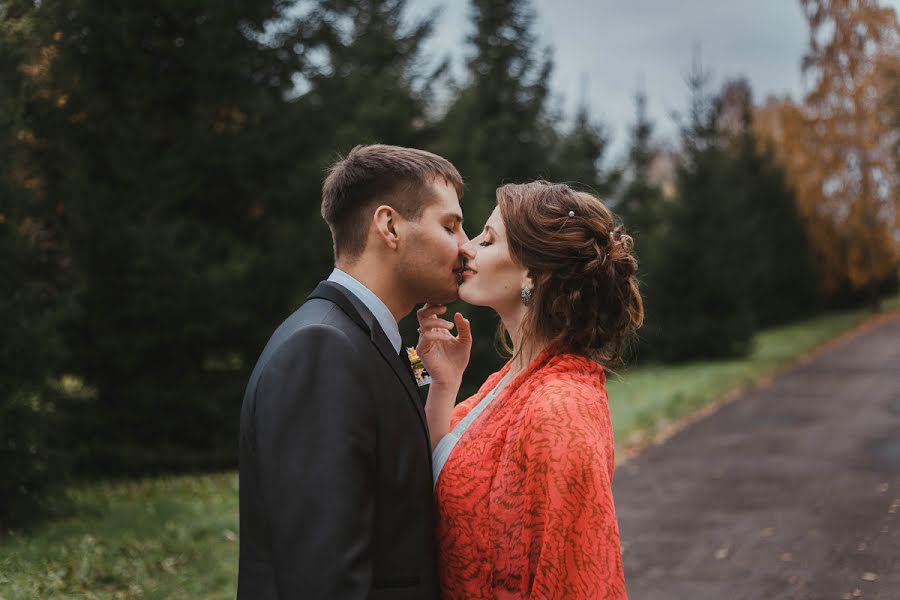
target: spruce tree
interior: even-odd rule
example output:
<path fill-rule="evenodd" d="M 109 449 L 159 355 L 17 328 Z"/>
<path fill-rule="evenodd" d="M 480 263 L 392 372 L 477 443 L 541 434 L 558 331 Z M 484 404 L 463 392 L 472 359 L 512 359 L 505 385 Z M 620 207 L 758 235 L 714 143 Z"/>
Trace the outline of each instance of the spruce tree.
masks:
<path fill-rule="evenodd" d="M 429 61 L 423 51 L 423 44 L 433 32 L 434 16 L 429 16 L 407 25 L 407 2 L 403 0 L 380 0 L 342 1 L 322 0 L 319 4 L 320 26 L 316 38 L 320 43 L 318 49 L 325 58 L 321 64 L 313 64 L 308 78 L 309 92 L 303 100 L 305 108 L 316 113 L 316 126 L 328 140 L 329 145 L 342 151 L 360 143 L 376 142 L 418 147 L 426 146 L 432 133 L 427 115 L 429 102 L 433 99 L 433 83 L 446 67 L 442 64 L 429 72 L 425 71 Z"/>
<path fill-rule="evenodd" d="M 207 468 L 233 464 L 241 392 L 256 354 L 285 306 L 289 275 L 302 260 L 285 254 L 273 216 L 293 195 L 290 166 L 305 153 L 299 121 L 287 122 L 285 95 L 293 88 L 292 75 L 303 69 L 305 22 L 291 22 L 279 2 L 186 4 L 170 0 L 116 5 L 45 0 L 34 13 L 43 60 L 26 117 L 37 141 L 32 159 L 41 176 L 42 191 L 61 216 L 61 231 L 77 286 L 71 298 L 78 311 L 64 331 L 72 351 L 68 369 L 97 391 L 96 402 L 79 427 L 89 447 L 80 464 L 84 469 L 112 473 L 131 473 L 162 469 Z M 268 30 L 274 21 L 282 25 L 279 33 Z"/>
<path fill-rule="evenodd" d="M 661 188 L 651 179 L 651 166 L 657 154 L 652 142 L 653 126 L 647 115 L 647 98 L 644 89 L 639 89 L 635 95 L 635 121 L 631 126 L 630 137 L 631 137 L 625 176 L 626 184 L 617 205 L 617 211 L 631 234 L 645 238 L 653 236 L 660 224 L 663 199 Z"/>
<path fill-rule="evenodd" d="M 0 321 L 4 324 L 0 344 L 0 510 L 0 529 L 27 526 L 52 504 L 67 466 L 60 397 L 54 384 L 58 382 L 64 348 L 58 332 L 65 305 L 61 298 L 66 286 L 63 254 L 54 231 L 57 217 L 55 208 L 41 192 L 39 178 L 32 169 L 30 156 L 35 140 L 26 122 L 28 95 L 32 87 L 30 76 L 40 64 L 40 54 L 35 39 L 34 4 L 29 2 L 1 2 L 0 7 L 0 155 L 3 159 L 0 163 L 0 278 L 4 283 L 4 292 L 0 297 Z"/>
<path fill-rule="evenodd" d="M 456 89 L 439 129 L 438 152 L 452 161 L 461 172 L 466 183 L 466 194 L 463 203 L 467 232 L 476 236 L 496 205 L 495 190 L 504 183 L 526 181 L 550 176 L 555 166 L 554 156 L 559 138 L 547 109 L 548 87 L 552 65 L 547 52 L 538 51 L 534 29 L 535 13 L 527 0 L 471 0 L 471 11 L 473 30 L 468 38 L 470 50 L 467 60 L 466 79 Z M 502 364 L 490 335 L 497 328 L 497 318 L 493 311 L 465 306 L 456 307 L 469 317 L 477 337 L 463 387 L 464 395 L 475 391 L 488 375 Z"/>
<path fill-rule="evenodd" d="M 652 139 L 653 125 L 648 117 L 646 108 L 647 98 L 642 88 L 635 93 L 635 120 L 630 129 L 630 144 L 624 176 L 625 182 L 616 203 L 615 210 L 624 223 L 627 231 L 635 240 L 635 250 L 639 265 L 638 275 L 645 308 L 645 323 L 638 337 L 637 359 L 645 359 L 652 355 L 652 349 L 647 347 L 647 343 L 658 336 L 659 323 L 655 302 L 657 293 L 666 294 L 665 290 L 656 288 L 650 275 L 655 271 L 655 262 L 659 260 L 659 243 L 665 208 L 661 187 L 652 180 L 651 169 L 656 153 Z"/>
<path fill-rule="evenodd" d="M 566 182 L 576 189 L 582 189 L 597 195 L 607 201 L 619 180 L 621 174 L 617 169 L 604 170 L 601 164 L 609 144 L 609 136 L 605 128 L 592 120 L 587 100 L 583 99 L 578 106 L 571 129 L 560 134 L 557 144 L 556 161 L 547 175 L 550 180 Z"/>
<path fill-rule="evenodd" d="M 472 0 L 471 7 L 474 30 L 468 39 L 471 48 L 467 63 L 467 78 L 457 90 L 441 125 L 441 141 L 438 146 L 441 153 L 455 163 L 465 177 L 469 199 L 466 205 L 468 222 L 481 226 L 495 206 L 494 190 L 503 183 L 524 181 L 547 175 L 552 167 L 552 151 L 555 135 L 546 106 L 552 64 L 548 54 L 539 52 L 533 30 L 535 13 L 527 0 Z"/>
<path fill-rule="evenodd" d="M 366 0 L 357 2 L 322 0 L 316 4 L 315 25 L 310 34 L 310 45 L 316 49 L 316 59 L 308 62 L 303 73 L 303 93 L 293 100 L 289 111 L 301 116 L 304 126 L 299 132 L 312 156 L 297 156 L 292 179 L 298 183 L 297 194 L 287 212 L 287 218 L 299 228 L 291 243 L 299 244 L 307 268 L 294 276 L 295 302 L 300 303 L 319 280 L 327 276 L 333 263 L 331 236 L 320 216 L 321 186 L 328 167 L 340 156 L 359 144 L 381 143 L 433 150 L 434 124 L 428 110 L 435 81 L 443 72 L 445 65 L 438 65 L 428 72 L 429 59 L 424 52 L 424 43 L 433 31 L 434 16 L 409 23 L 406 0 Z M 406 340 L 413 346 L 414 338 Z"/>
<path fill-rule="evenodd" d="M 760 145 L 754 127 L 754 108 L 751 87 L 745 79 L 738 79 L 724 83 L 720 98 L 721 109 L 718 127 L 726 142 L 725 147 L 731 162 L 735 208 L 742 216 L 750 234 L 746 243 L 735 249 L 735 258 L 743 264 L 740 269 L 752 305 L 756 323 L 760 326 L 769 326 L 812 313 L 817 308 L 815 275 L 813 271 L 809 242 L 797 206 L 796 196 L 788 186 L 784 173 L 775 162 L 771 152 Z"/>
<path fill-rule="evenodd" d="M 753 228 L 743 210 L 744 191 L 735 187 L 732 164 L 717 126 L 721 105 L 708 91 L 709 76 L 696 59 L 688 82 L 691 94 L 689 121 L 682 127 L 683 160 L 677 170 L 677 200 L 666 214 L 666 226 L 660 244 L 660 255 L 648 276 L 658 328 L 647 342 L 654 356 L 663 360 L 738 356 L 748 351 L 755 324 L 752 306 L 748 292 L 752 282 L 742 270 L 746 265 L 743 248 L 751 241 Z"/>

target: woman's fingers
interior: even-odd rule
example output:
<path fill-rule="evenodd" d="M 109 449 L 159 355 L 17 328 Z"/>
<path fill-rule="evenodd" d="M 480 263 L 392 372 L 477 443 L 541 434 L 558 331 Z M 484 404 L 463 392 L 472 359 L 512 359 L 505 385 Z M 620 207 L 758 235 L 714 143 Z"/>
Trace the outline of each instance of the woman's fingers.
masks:
<path fill-rule="evenodd" d="M 422 323 L 418 330 L 421 333 L 430 329 L 445 329 L 449 331 L 455 327 L 454 323 L 440 319 L 434 318 Z"/>
<path fill-rule="evenodd" d="M 422 345 L 423 349 L 431 349 L 435 344 L 439 344 L 447 342 L 454 341 L 455 337 L 451 333 L 445 329 L 433 329 L 422 332 L 419 338 L 419 344 Z"/>
<path fill-rule="evenodd" d="M 465 343 L 471 343 L 472 339 L 471 332 L 471 323 L 457 311 L 454 316 L 454 320 L 456 324 L 458 333 L 458 338 Z"/>
<path fill-rule="evenodd" d="M 420 340 L 437 341 L 456 339 L 449 330 L 442 328 L 432 328 L 421 331 Z"/>
<path fill-rule="evenodd" d="M 417 318 L 420 323 L 433 317 L 437 318 L 437 315 L 442 314 L 447 311 L 447 307 L 444 305 L 434 305 L 427 303 L 417 311 Z"/>
<path fill-rule="evenodd" d="M 448 308 L 444 305 L 432 305 L 426 303 L 422 308 L 417 311 L 417 318 L 420 326 L 417 330 L 421 333 L 429 329 L 452 329 L 455 325 L 451 322 L 439 318 L 438 315 L 446 312 Z"/>
<path fill-rule="evenodd" d="M 420 323 L 418 348 L 421 354 L 427 354 L 434 350 L 436 346 L 448 343 L 461 343 L 465 345 L 471 345 L 471 334 L 470 323 L 458 312 L 454 314 L 453 321 L 448 321 L 437 317 L 447 311 L 447 307 L 443 305 L 433 305 L 427 304 L 417 311 L 417 317 Z M 457 328 L 458 336 L 450 332 L 453 328 Z"/>

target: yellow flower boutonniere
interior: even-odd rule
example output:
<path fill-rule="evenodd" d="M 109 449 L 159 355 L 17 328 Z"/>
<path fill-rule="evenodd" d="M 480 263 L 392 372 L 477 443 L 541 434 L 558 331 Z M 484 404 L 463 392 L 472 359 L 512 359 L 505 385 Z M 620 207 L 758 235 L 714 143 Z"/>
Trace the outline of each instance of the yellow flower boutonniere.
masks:
<path fill-rule="evenodd" d="M 418 386 L 420 387 L 431 384 L 431 378 L 426 369 L 424 364 L 413 347 L 407 347 L 407 354 Z"/>

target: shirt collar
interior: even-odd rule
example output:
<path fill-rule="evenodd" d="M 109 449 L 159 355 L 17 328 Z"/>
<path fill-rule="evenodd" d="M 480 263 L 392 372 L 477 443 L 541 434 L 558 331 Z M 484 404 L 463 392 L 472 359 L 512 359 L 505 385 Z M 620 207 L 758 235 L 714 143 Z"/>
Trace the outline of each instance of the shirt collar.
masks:
<path fill-rule="evenodd" d="M 342 270 L 335 268 L 329 276 L 328 281 L 341 285 L 357 297 L 370 311 L 376 319 L 398 354 L 402 345 L 402 339 L 397 321 L 382 300 L 358 280 Z"/>

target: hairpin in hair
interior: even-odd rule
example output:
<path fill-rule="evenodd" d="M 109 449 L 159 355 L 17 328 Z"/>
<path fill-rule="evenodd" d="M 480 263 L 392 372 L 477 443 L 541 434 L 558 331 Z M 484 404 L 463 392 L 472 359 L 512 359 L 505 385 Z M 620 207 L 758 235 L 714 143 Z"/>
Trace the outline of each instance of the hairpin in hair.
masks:
<path fill-rule="evenodd" d="M 557 233 L 559 233 L 565 228 L 568 223 L 569 218 L 571 218 L 575 216 L 575 212 L 574 210 L 570 210 L 567 212 L 567 216 L 561 224 Z"/>

